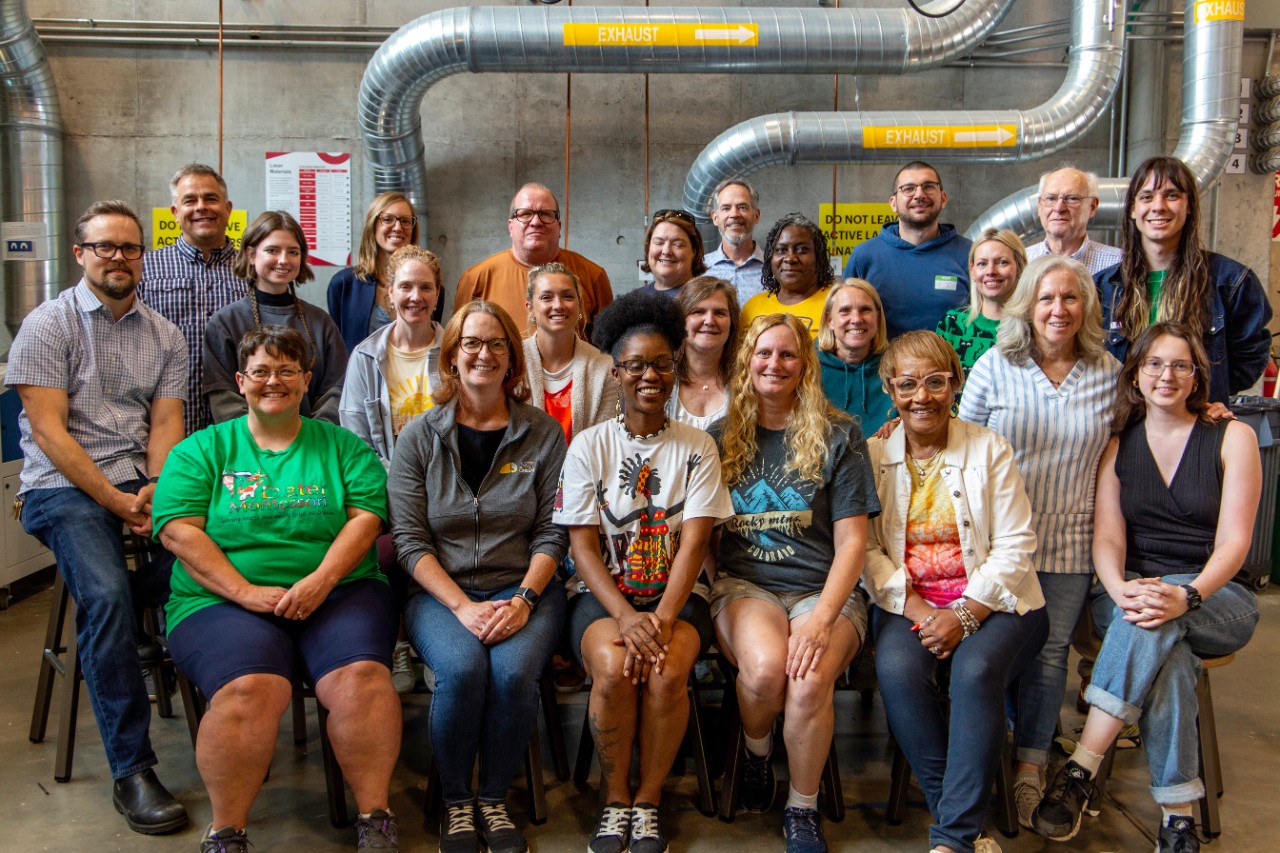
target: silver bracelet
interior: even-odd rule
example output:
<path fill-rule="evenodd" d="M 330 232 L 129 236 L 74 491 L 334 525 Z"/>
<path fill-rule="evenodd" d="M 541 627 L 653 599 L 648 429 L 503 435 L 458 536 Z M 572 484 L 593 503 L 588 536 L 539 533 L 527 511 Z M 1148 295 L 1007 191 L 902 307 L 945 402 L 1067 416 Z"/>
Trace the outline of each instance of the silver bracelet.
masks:
<path fill-rule="evenodd" d="M 967 607 L 961 598 L 952 604 L 951 608 L 958 618 L 963 630 L 963 635 L 962 640 L 969 637 L 980 629 L 981 624 Z"/>

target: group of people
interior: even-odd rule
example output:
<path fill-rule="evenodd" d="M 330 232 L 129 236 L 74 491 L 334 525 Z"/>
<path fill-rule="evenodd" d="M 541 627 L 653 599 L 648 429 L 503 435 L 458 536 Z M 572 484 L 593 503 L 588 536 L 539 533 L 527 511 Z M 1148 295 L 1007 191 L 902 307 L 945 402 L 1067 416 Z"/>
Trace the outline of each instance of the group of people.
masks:
<path fill-rule="evenodd" d="M 433 673 L 429 734 L 443 793 L 441 853 L 521 853 L 528 848 L 505 800 L 536 723 L 540 677 L 558 650 L 576 659 L 591 680 L 587 714 L 601 768 L 601 803 L 591 853 L 667 853 L 660 799 L 690 715 L 686 686 L 696 662 L 714 643 L 733 670 L 743 729 L 741 804 L 758 812 L 778 805 L 774 734 L 787 748 L 782 828 L 788 853 L 826 851 L 817 793 L 834 728 L 834 684 L 861 650 L 871 645 L 890 728 L 926 794 L 932 853 L 1000 850 L 983 828 L 989 790 L 1012 722 L 1019 822 L 1055 840 L 1075 836 L 1103 755 L 1124 725 L 1143 725 L 1164 851 L 1198 850 L 1190 803 L 1203 793 L 1193 744 L 1197 654 L 1225 654 L 1246 644 L 1258 617 L 1251 592 L 1231 580 L 1246 556 L 1262 484 L 1256 438 L 1224 405 L 1258 378 L 1269 354 L 1268 298 L 1250 270 L 1199 246 L 1197 187 L 1182 162 L 1153 157 L 1132 176 L 1119 249 L 1089 240 L 1097 178 L 1069 167 L 1044 175 L 1038 203 L 1047 241 L 1027 249 L 1011 231 L 986 231 L 972 244 L 938 219 L 948 200 L 936 169 L 917 161 L 896 175 L 890 202 L 899 220 L 855 250 L 839 280 L 822 229 L 799 213 L 781 218 L 758 247 L 759 195 L 742 179 L 717 186 L 709 212 L 723 240 L 709 255 L 687 211 L 656 212 L 644 240 L 650 285 L 615 299 L 602 268 L 559 246 L 559 206 L 546 186 L 522 186 L 509 210 L 510 247 L 464 272 L 443 326 L 441 263 L 418 243 L 417 217 L 407 196 L 384 192 L 368 208 L 356 265 L 332 279 L 327 312 L 298 298 L 296 285 L 311 279 L 305 234 L 287 212 L 262 213 L 232 249 L 224 234 L 232 203 L 217 171 L 193 163 L 170 183 L 182 239 L 145 254 L 141 224 L 124 202 L 95 202 L 76 223 L 74 251 L 83 280 L 31 313 L 16 336 L 5 381 L 22 397 L 22 525 L 52 549 L 79 610 L 77 630 L 88 689 L 115 780 L 113 802 L 136 832 L 166 833 L 186 825 L 186 812 L 158 780 L 135 638 L 136 607 L 164 604 L 172 658 L 208 700 L 195 755 L 213 807 L 201 853 L 247 852 L 249 813 L 269 766 L 281 715 L 301 683 L 328 709 L 328 737 L 357 802 L 360 849 L 399 849 L 388 786 L 401 747 L 401 692 L 413 648 Z M 1066 686 L 1069 642 L 1084 612 L 1105 636 L 1084 697 L 1092 706 L 1076 751 L 1050 781 L 1048 753 Z M 126 572 L 120 524 L 163 544 L 162 557 Z"/>

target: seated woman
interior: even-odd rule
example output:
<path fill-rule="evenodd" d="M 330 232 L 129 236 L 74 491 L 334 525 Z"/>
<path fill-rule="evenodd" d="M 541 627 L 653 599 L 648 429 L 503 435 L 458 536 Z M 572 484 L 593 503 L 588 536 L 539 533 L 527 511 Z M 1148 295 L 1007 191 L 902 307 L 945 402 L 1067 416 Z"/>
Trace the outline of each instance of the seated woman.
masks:
<path fill-rule="evenodd" d="M 1196 685 L 1201 671 L 1198 655 L 1227 655 L 1245 646 L 1259 619 L 1255 595 L 1233 579 L 1249 550 L 1263 480 L 1256 435 L 1246 424 L 1209 419 L 1209 363 L 1201 338 L 1182 324 L 1163 322 L 1148 327 L 1135 341 L 1119 377 L 1113 433 L 1099 464 L 1094 519 L 1093 560 L 1101 586 L 1090 606 L 1096 628 L 1104 637 L 1085 696 L 1091 706 L 1076 750 L 1058 774 L 1033 816 L 1034 830 L 1054 840 L 1068 840 L 1077 833 L 1083 811 L 1094 792 L 1093 780 L 1104 754 L 1124 726 L 1139 723 L 1152 777 L 1152 794 L 1163 810 L 1157 853 L 1194 853 L 1200 849 L 1191 804 L 1206 792 L 1199 776 Z"/>
<path fill-rule="evenodd" d="M 267 211 L 255 218 L 243 236 L 233 271 L 247 283 L 248 296 L 214 313 L 204 331 L 204 367 L 203 388 L 215 423 L 245 415 L 247 405 L 236 376 L 238 345 L 247 332 L 271 324 L 287 326 L 299 331 L 307 341 L 307 356 L 303 363 L 310 378 L 300 402 L 302 416 L 338 423 L 340 397 L 347 366 L 347 353 L 337 326 L 324 310 L 302 300 L 296 296 L 296 286 L 315 278 L 307 262 L 308 253 L 306 237 L 299 223 L 285 211 Z"/>
<path fill-rule="evenodd" d="M 724 474 L 736 513 L 720 535 L 718 573 L 710 601 L 720 650 L 740 670 L 736 685 L 746 744 L 742 789 L 742 806 L 757 812 L 771 808 L 777 788 L 770 760 L 773 728 L 781 712 L 791 782 L 783 822 L 788 852 L 815 853 L 826 850 L 817 805 L 819 784 L 834 730 L 834 681 L 850 665 L 866 631 L 866 601 L 855 589 L 865 559 L 868 517 L 880 509 L 861 431 L 849 418 L 833 408 L 820 390 L 817 361 L 807 329 L 797 317 L 776 313 L 754 320 L 737 355 L 732 392 L 734 403 L 726 420 L 712 430 L 719 438 Z"/>
<path fill-rule="evenodd" d="M 666 413 L 675 419 L 703 430 L 727 415 L 729 402 L 728 386 L 739 339 L 740 311 L 734 286 L 725 280 L 707 276 L 699 276 L 684 286 L 675 301 L 684 316 L 685 338 L 675 355 L 677 384 L 669 399 Z"/>
<path fill-rule="evenodd" d="M 706 270 L 703 241 L 692 214 L 680 209 L 664 209 L 654 213 L 644 238 L 645 256 L 640 269 L 653 275 L 653 281 L 644 285 L 641 291 L 673 299 L 678 295 L 682 287 L 695 276 L 701 276 Z"/>
<path fill-rule="evenodd" d="M 778 220 L 769 232 L 764 249 L 765 266 L 761 282 L 765 292 L 753 296 L 743 307 L 742 322 L 745 327 L 757 317 L 775 313 L 787 313 L 800 317 L 812 339 L 817 340 L 822 313 L 830 287 L 836 278 L 830 263 L 826 235 L 816 224 L 800 213 L 791 213 Z"/>
<path fill-rule="evenodd" d="M 411 422 L 400 435 L 390 469 L 388 487 L 397 555 L 423 589 L 409 599 L 404 618 L 411 640 L 437 679 L 430 712 L 430 736 L 445 804 L 440 833 L 441 853 L 475 853 L 479 848 L 476 819 L 489 853 L 522 853 L 528 846 L 507 812 L 506 796 L 537 723 L 540 678 L 563 627 L 565 596 L 562 586 L 549 583 L 566 550 L 566 533 L 551 521 L 565 446 L 562 430 L 556 420 L 526 404 L 525 366 L 516 327 L 506 312 L 492 302 L 474 299 L 454 314 L 443 333 L 434 408 Z M 479 759 L 479 789 L 473 794 L 472 776 Z"/>
<path fill-rule="evenodd" d="M 553 262 L 529 269 L 526 307 L 536 332 L 523 341 L 531 405 L 552 415 L 561 424 L 567 441 L 582 431 L 613 416 L 618 399 L 617 386 L 611 377 L 612 360 L 578 336 L 584 322 L 579 279 L 566 265 Z"/>
<path fill-rule="evenodd" d="M 1037 654 L 1046 637 L 1043 599 L 1031 560 L 1036 542 L 1029 503 L 1008 442 L 992 431 L 951 416 L 962 378 L 956 352 L 936 333 L 917 330 L 896 337 L 882 357 L 880 373 L 902 415 L 901 425 L 888 439 L 871 439 L 869 449 L 883 513 L 870 524 L 864 582 L 874 604 L 872 622 L 877 674 L 890 728 L 918 779 L 934 821 L 930 831 L 931 853 L 999 853 L 994 839 L 980 835 L 1006 732 L 1005 693 L 1010 683 Z M 949 712 L 938 693 L 938 675 L 949 668 Z"/>
<path fill-rule="evenodd" d="M 971 246 L 969 253 L 970 298 L 966 306 L 949 310 L 938 324 L 937 331 L 957 352 L 966 377 L 978 359 L 996 344 L 996 333 L 1003 315 L 1005 303 L 1010 299 L 1027 263 L 1025 248 L 1016 234 L 1009 230 L 987 228 Z"/>
<path fill-rule="evenodd" d="M 569 644 L 592 678 L 588 715 L 602 771 L 602 813 L 588 849 L 593 853 L 665 853 L 669 846 L 660 828 L 658 807 L 663 785 L 683 739 L 690 710 L 686 691 L 688 675 L 713 636 L 704 584 L 697 583 L 713 526 L 733 514 L 714 443 L 705 432 L 670 419 L 663 410 L 674 383 L 674 353 L 685 336 L 679 310 L 666 298 L 634 291 L 615 301 L 595 319 L 595 344 L 614 358 L 613 376 L 621 388 L 622 414 L 576 435 L 565 462 L 555 520 L 568 528 L 577 575 L 570 580 Z M 638 787 L 631 788 L 632 751 L 638 738 L 642 748 Z"/>
<path fill-rule="evenodd" d="M 882 355 L 888 344 L 887 331 L 882 302 L 877 292 L 870 283 L 858 278 L 847 278 L 831 287 L 823 307 L 816 344 L 823 391 L 834 406 L 855 418 L 864 436 L 874 435 L 887 422 L 893 403 L 879 377 L 879 366 Z"/>
<path fill-rule="evenodd" d="M 411 202 L 402 192 L 383 192 L 372 200 L 366 212 L 355 265 L 341 270 L 331 278 L 327 290 L 328 311 L 341 333 L 347 352 L 352 354 L 358 344 L 379 329 L 391 323 L 394 318 L 390 287 L 394 273 L 390 268 L 390 258 L 398 249 L 417 243 L 419 234 L 417 218 Z M 439 313 L 433 313 L 432 319 L 439 319 Z"/>
<path fill-rule="evenodd" d="M 155 494 L 153 512 L 158 538 L 176 557 L 167 612 L 168 638 L 174 661 L 210 700 L 197 739 L 196 760 L 211 801 L 212 821 L 201 850 L 248 853 L 246 821 L 272 760 L 280 718 L 291 702 L 294 684 L 305 679 L 328 712 L 328 732 L 336 758 L 359 806 L 359 848 L 397 849 L 396 819 L 388 809 L 388 787 L 400 747 L 401 709 L 389 675 L 396 628 L 391 592 L 372 547 L 386 519 L 385 472 L 372 451 L 348 430 L 299 415 L 309 376 L 305 368 L 309 350 L 300 333 L 275 325 L 249 331 L 240 343 L 237 381 L 249 407 L 247 416 L 213 425 L 190 436 L 171 451 Z"/>

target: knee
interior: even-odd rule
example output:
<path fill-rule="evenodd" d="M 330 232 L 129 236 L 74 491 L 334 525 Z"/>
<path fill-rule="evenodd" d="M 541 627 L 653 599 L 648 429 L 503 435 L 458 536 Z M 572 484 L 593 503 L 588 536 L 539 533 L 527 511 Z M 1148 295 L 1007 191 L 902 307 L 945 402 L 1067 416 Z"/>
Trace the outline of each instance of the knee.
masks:
<path fill-rule="evenodd" d="M 799 714 L 806 718 L 817 716 L 831 711 L 834 700 L 834 680 L 820 677 L 817 673 L 811 673 L 802 680 L 789 680 L 787 688 L 787 704 L 789 717 Z"/>
<path fill-rule="evenodd" d="M 744 701 L 775 702 L 781 699 L 787 689 L 787 680 L 785 670 L 785 656 L 776 654 L 771 650 L 761 649 L 739 654 L 738 690 Z"/>
<path fill-rule="evenodd" d="M 379 662 L 371 660 L 362 660 L 345 665 L 334 670 L 322 677 L 316 686 L 317 696 L 325 707 L 331 710 L 340 710 L 347 702 L 363 703 L 381 691 L 388 690 L 394 692 L 387 667 Z"/>
<path fill-rule="evenodd" d="M 236 678 L 219 688 L 210 701 L 210 708 L 227 719 L 245 722 L 258 719 L 279 719 L 292 701 L 292 685 L 284 678 L 275 674 L 255 673 Z"/>

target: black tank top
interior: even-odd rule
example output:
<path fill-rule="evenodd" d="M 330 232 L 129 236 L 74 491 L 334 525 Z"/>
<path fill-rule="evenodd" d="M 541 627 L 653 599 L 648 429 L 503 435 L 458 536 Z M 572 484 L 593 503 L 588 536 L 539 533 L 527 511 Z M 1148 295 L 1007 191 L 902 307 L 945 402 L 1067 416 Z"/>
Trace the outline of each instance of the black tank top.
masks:
<path fill-rule="evenodd" d="M 1170 486 L 1165 485 L 1146 438 L 1145 421 L 1140 421 L 1121 434 L 1114 470 L 1121 484 L 1121 508 L 1127 527 L 1126 570 L 1147 578 L 1174 573 L 1199 572 L 1213 551 L 1222 491 L 1221 447 L 1226 428 L 1196 420 Z"/>

